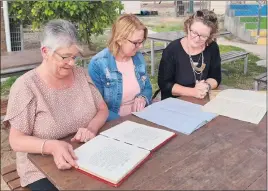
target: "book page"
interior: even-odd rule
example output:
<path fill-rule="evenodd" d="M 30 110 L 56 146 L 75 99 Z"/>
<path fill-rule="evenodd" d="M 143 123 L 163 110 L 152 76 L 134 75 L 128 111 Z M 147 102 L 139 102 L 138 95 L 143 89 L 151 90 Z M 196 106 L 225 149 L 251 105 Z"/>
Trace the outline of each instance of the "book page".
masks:
<path fill-rule="evenodd" d="M 111 182 L 115 184 L 119 182 L 132 170 L 151 153 L 149 151 L 132 146 L 109 138 L 100 135 L 84 144 L 78 148 L 74 150 L 75 153 L 78 158 L 77 163 L 80 169 L 105 180 Z"/>
<path fill-rule="evenodd" d="M 109 129 L 105 131 L 100 133 L 102 135 L 122 141 L 133 145 L 139 147 L 146 149 L 150 151 L 152 150 L 159 145 L 169 138 L 173 136 L 175 133 L 160 129 L 151 127 L 141 124 L 130 121 L 126 121 Z"/>
<path fill-rule="evenodd" d="M 213 113 L 205 112 L 201 109 L 201 105 L 196 104 L 192 103 L 182 100 L 174 98 L 169 98 L 153 104 L 147 107 L 139 112 L 133 112 L 134 115 L 141 118 L 166 127 L 185 134 L 188 135 L 190 134 L 216 117 L 218 115 Z"/>
<path fill-rule="evenodd" d="M 217 97 L 206 104 L 203 108 L 204 111 L 216 113 L 225 116 L 243 121 L 250 122 L 256 124 L 258 124 L 266 113 L 266 100 L 264 99 L 266 96 L 265 94 L 256 92 L 240 90 L 236 91 L 231 91 L 223 92 L 223 94 L 220 93 Z"/>
<path fill-rule="evenodd" d="M 188 135 L 200 127 L 201 127 L 200 124 L 204 124 L 207 122 L 202 119 L 200 115 L 196 115 L 196 117 L 189 117 L 189 115 L 185 115 L 180 113 L 173 112 L 168 110 L 157 110 L 153 108 L 149 108 L 151 109 L 144 109 L 143 111 L 134 113 L 136 116 L 146 120 L 168 128 L 179 132 Z"/>
<path fill-rule="evenodd" d="M 255 91 L 248 90 L 232 89 L 228 89 L 220 92 L 217 96 L 218 98 L 222 98 L 230 100 L 237 102 L 246 103 L 253 105 L 256 105 L 260 107 L 266 107 L 266 93 L 263 93 Z"/>

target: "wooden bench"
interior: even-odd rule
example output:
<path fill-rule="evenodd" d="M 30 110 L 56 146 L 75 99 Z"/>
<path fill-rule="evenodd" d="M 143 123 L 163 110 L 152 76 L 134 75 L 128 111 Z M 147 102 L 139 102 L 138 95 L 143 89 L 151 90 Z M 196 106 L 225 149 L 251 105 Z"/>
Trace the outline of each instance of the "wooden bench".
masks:
<path fill-rule="evenodd" d="M 20 178 L 17 173 L 16 166 L 16 164 L 14 163 L 12 164 L 7 166 L 1 169 L 1 174 L 3 177 L 3 179 L 7 184 L 12 191 L 15 190 L 17 190 L 30 191 L 30 189 L 26 187 L 21 187 L 20 182 Z"/>
<path fill-rule="evenodd" d="M 248 52 L 238 51 L 231 51 L 229 52 L 228 52 L 221 54 L 221 63 L 223 64 L 229 62 L 236 61 L 234 60 L 244 59 L 244 74 L 248 73 L 247 72 L 248 64 Z M 157 46 L 156 48 L 155 46 L 154 52 L 160 52 L 164 50 L 166 48 L 162 46 Z M 141 50 L 141 52 L 143 55 L 151 53 L 151 49 L 145 49 Z M 223 73 L 228 76 L 229 76 L 228 70 L 227 70 L 223 68 L 221 70 L 222 74 Z"/>
<path fill-rule="evenodd" d="M 248 54 L 249 54 L 248 52 L 240 51 L 231 51 L 229 52 L 228 52 L 221 54 L 221 64 L 223 64 L 229 62 L 235 61 L 240 59 L 244 59 L 244 74 L 248 73 L 247 72 L 248 62 Z M 228 71 L 224 69 L 226 73 L 228 73 Z"/>
<path fill-rule="evenodd" d="M 263 84 L 267 86 L 267 73 L 266 72 L 262 74 L 261 74 L 258 76 L 254 78 L 254 90 L 258 91 L 260 87 L 259 88 L 260 84 Z"/>
<path fill-rule="evenodd" d="M 22 74 L 37 67 L 37 66 L 41 64 L 42 60 L 43 60 L 40 51 L 40 49 L 35 49 L 31 50 L 25 50 L 21 51 L 9 52 L 2 53 L 1 58 L 1 78 L 3 78 Z M 83 47 L 84 51 L 82 57 L 82 61 L 84 66 L 88 61 L 88 59 L 92 56 L 96 54 L 96 52 L 95 51 L 91 51 L 88 47 L 85 46 Z"/>
<path fill-rule="evenodd" d="M 1 78 L 7 77 L 24 73 L 38 66 L 42 61 L 42 57 L 39 49 L 35 49 L 33 50 L 28 50 L 11 52 L 7 52 L 2 54 L 1 57 Z"/>
<path fill-rule="evenodd" d="M 154 48 L 154 52 L 160 52 L 164 50 L 166 48 L 163 46 L 157 46 Z M 143 55 L 147 54 L 148 56 L 150 52 L 151 54 L 151 49 L 142 49 L 141 52 Z"/>

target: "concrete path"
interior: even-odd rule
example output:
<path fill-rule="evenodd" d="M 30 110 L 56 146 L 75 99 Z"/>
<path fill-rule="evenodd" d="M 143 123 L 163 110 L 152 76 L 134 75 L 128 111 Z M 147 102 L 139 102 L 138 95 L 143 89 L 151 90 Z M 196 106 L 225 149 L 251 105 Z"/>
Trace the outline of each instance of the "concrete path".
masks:
<path fill-rule="evenodd" d="M 221 37 L 217 39 L 217 43 L 221 45 L 230 45 L 242 48 L 249 52 L 250 52 L 258 56 L 262 59 L 267 60 L 267 56 L 266 54 L 267 50 L 267 46 L 266 45 L 262 45 L 250 44 L 244 43 L 234 40 L 231 41 L 224 38 L 225 37 Z"/>

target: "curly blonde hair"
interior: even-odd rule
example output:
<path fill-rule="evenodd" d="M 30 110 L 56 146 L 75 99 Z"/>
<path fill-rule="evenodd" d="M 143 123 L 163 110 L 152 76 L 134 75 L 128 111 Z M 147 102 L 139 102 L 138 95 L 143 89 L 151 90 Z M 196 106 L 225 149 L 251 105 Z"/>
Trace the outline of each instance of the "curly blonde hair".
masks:
<path fill-rule="evenodd" d="M 108 47 L 112 54 L 115 56 L 119 53 L 120 47 L 119 42 L 123 40 L 128 38 L 131 34 L 132 35 L 135 30 L 144 30 L 144 42 L 146 39 L 148 34 L 148 30 L 145 26 L 135 15 L 129 14 L 124 14 L 116 20 L 112 27 L 112 32 L 111 37 L 108 43 Z"/>
<path fill-rule="evenodd" d="M 206 9 L 202 9 L 197 11 L 192 15 L 185 20 L 184 25 L 184 30 L 186 34 L 188 34 L 188 30 L 193 23 L 197 21 L 202 23 L 210 28 L 211 28 L 211 32 L 209 37 L 206 42 L 206 44 L 210 44 L 211 42 L 216 40 L 216 34 L 218 31 L 218 22 L 217 15 L 212 11 L 210 11 Z"/>

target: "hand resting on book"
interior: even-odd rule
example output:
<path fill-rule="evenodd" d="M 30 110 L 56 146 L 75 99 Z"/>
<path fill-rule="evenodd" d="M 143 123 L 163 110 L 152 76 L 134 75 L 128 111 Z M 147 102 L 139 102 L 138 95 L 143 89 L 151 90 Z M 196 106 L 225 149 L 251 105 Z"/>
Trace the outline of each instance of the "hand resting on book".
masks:
<path fill-rule="evenodd" d="M 79 128 L 77 132 L 73 138 L 72 137 L 71 141 L 83 142 L 86 142 L 95 137 L 96 135 L 87 128 Z"/>
<path fill-rule="evenodd" d="M 53 156 L 54 161 L 58 169 L 62 170 L 69 169 L 73 167 L 77 168 L 78 166 L 76 162 L 77 158 L 74 152 L 72 145 L 64 141 L 56 140 L 48 140 L 45 145 L 44 150 L 45 153 L 48 154 L 52 154 Z"/>

